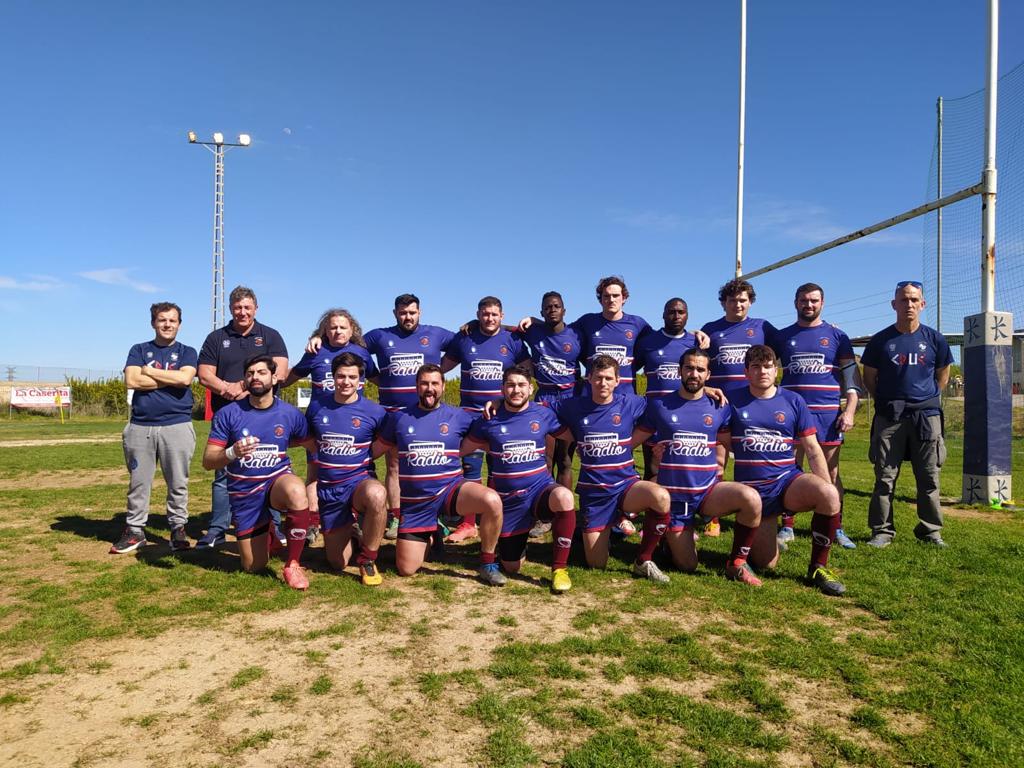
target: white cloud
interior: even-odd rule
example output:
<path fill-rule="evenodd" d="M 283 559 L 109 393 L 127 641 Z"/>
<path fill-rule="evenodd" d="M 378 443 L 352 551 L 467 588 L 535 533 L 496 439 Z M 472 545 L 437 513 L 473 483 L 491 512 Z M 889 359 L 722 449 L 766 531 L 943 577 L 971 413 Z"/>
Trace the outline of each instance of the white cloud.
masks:
<path fill-rule="evenodd" d="M 827 242 L 855 231 L 859 227 L 837 223 L 831 211 L 826 206 L 800 201 L 763 198 L 753 198 L 750 203 L 745 214 L 744 228 L 747 232 L 779 236 L 811 246 Z M 861 242 L 877 245 L 919 245 L 921 241 L 920 235 L 890 230 L 885 230 L 863 238 Z M 865 221 L 858 225 L 862 227 L 876 223 Z"/>
<path fill-rule="evenodd" d="M 47 291 L 56 289 L 61 287 L 65 284 L 57 278 L 45 275 L 29 275 L 27 280 L 22 280 L 4 275 L 0 275 L 0 289 L 5 289 L 27 291 Z"/>
<path fill-rule="evenodd" d="M 688 224 L 683 217 L 674 213 L 651 210 L 639 211 L 613 210 L 610 214 L 612 221 L 629 227 L 657 231 L 674 231 L 684 227 Z"/>
<path fill-rule="evenodd" d="M 154 293 L 160 289 L 150 283 L 135 280 L 130 277 L 131 269 L 121 268 L 108 269 L 79 272 L 78 275 L 83 278 L 104 284 L 127 287 L 145 293 Z"/>
<path fill-rule="evenodd" d="M 289 127 L 283 127 L 282 132 L 286 135 L 291 136 L 293 132 L 293 130 Z"/>

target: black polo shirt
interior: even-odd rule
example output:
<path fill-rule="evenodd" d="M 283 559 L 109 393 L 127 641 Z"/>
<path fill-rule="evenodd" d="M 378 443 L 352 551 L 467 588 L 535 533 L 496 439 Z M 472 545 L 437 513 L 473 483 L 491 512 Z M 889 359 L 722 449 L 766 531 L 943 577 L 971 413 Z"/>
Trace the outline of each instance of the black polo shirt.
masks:
<path fill-rule="evenodd" d="M 258 354 L 267 354 L 273 357 L 288 357 L 287 347 L 278 331 L 255 320 L 249 332 L 246 336 L 234 330 L 232 323 L 211 332 L 207 337 L 200 352 L 198 360 L 199 365 L 215 365 L 217 377 L 229 382 L 238 382 L 244 379 L 244 364 L 246 360 Z M 211 392 L 211 404 L 215 413 L 231 401 L 222 398 L 215 392 Z"/>

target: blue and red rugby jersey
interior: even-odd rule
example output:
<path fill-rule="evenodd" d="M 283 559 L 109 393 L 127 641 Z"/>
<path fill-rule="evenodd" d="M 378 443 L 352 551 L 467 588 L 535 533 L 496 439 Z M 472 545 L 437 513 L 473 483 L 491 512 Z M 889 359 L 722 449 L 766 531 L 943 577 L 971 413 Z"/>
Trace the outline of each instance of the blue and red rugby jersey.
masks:
<path fill-rule="evenodd" d="M 571 432 L 577 443 L 580 460 L 580 470 L 577 482 L 577 493 L 583 490 L 606 489 L 613 490 L 637 478 L 631 444 L 634 427 L 643 415 L 647 402 L 645 398 L 632 394 L 616 394 L 609 404 L 598 405 L 589 397 L 574 397 L 552 405 L 559 421 Z"/>
<path fill-rule="evenodd" d="M 749 347 L 757 345 L 766 345 L 774 347 L 774 339 L 777 331 L 771 323 L 763 319 L 747 317 L 745 320 L 733 323 L 723 318 L 707 323 L 701 328 L 710 338 L 710 345 L 707 351 L 710 356 L 710 375 L 708 385 L 722 389 L 731 400 L 735 392 L 748 389 L 745 376 L 744 357 Z"/>
<path fill-rule="evenodd" d="M 573 390 L 579 379 L 579 362 L 582 354 L 581 339 L 576 329 L 567 323 L 561 332 L 553 333 L 545 323 L 533 323 L 525 332 L 515 334 L 528 344 L 533 368 L 534 377 L 538 386 L 538 395 L 542 392 L 567 392 Z"/>
<path fill-rule="evenodd" d="M 794 449 L 796 441 L 803 437 L 816 434 L 815 422 L 805 402 L 799 395 L 778 387 L 775 396 L 763 399 L 755 397 L 749 390 L 732 395 L 731 441 L 735 467 L 734 474 L 736 480 L 752 487 L 769 484 L 796 467 Z"/>
<path fill-rule="evenodd" d="M 478 418 L 473 422 L 468 437 L 487 444 L 487 452 L 490 459 L 489 485 L 504 499 L 510 496 L 521 495 L 539 482 L 547 484 L 552 481 L 546 462 L 546 437 L 561 432 L 562 426 L 553 410 L 537 402 L 530 402 L 524 412 L 508 412 L 503 405 L 491 419 Z"/>
<path fill-rule="evenodd" d="M 579 335 L 582 347 L 581 357 L 587 365 L 596 355 L 607 355 L 617 360 L 620 366 L 620 382 L 616 393 L 635 393 L 634 369 L 635 346 L 642 336 L 652 331 L 651 327 L 644 319 L 638 316 L 624 313 L 619 320 L 608 320 L 600 313 L 587 313 L 571 324 Z"/>
<path fill-rule="evenodd" d="M 425 363 L 440 364 L 443 355 L 455 336 L 451 331 L 438 327 L 420 324 L 413 332 L 406 332 L 398 326 L 374 329 L 364 336 L 368 351 L 376 356 L 378 373 L 380 403 L 390 411 L 415 406 L 418 401 L 415 382 L 416 372 Z"/>
<path fill-rule="evenodd" d="M 796 323 L 776 332 L 774 347 L 780 359 L 783 372 L 781 386 L 801 396 L 813 413 L 838 413 L 841 394 L 839 360 L 854 360 L 854 353 L 848 334 L 831 324 L 825 323 L 812 327 L 803 327 Z"/>
<path fill-rule="evenodd" d="M 468 432 L 474 417 L 468 412 L 442 403 L 435 410 L 425 411 L 416 405 L 403 411 L 391 412 L 386 420 L 378 437 L 386 444 L 397 447 L 399 458 L 399 478 L 402 503 L 422 503 L 438 497 L 463 476 L 460 454 L 461 441 Z M 436 520 L 429 527 L 410 529 L 414 532 L 433 531 L 436 527 Z"/>
<path fill-rule="evenodd" d="M 311 403 L 334 401 L 334 382 L 331 370 L 332 362 L 337 355 L 347 352 L 357 355 L 364 361 L 366 367 L 360 382 L 360 390 L 366 379 L 377 375 L 377 370 L 370 354 L 366 348 L 350 342 L 341 347 L 334 347 L 325 342 L 316 353 L 305 352 L 297 364 L 290 371 L 300 377 L 310 376 L 312 387 Z"/>
<path fill-rule="evenodd" d="M 247 456 L 237 458 L 226 466 L 229 498 L 244 497 L 266 490 L 276 477 L 292 471 L 287 449 L 300 443 L 308 435 L 306 419 L 297 408 L 275 397 L 270 407 L 265 409 L 254 408 L 248 399 L 231 402 L 214 415 L 208 442 L 220 446 L 230 446 L 242 438 L 253 436 L 259 439 L 255 452 Z"/>
<path fill-rule="evenodd" d="M 467 335 L 459 334 L 447 347 L 445 357 L 461 365 L 460 406 L 476 413 L 481 413 L 488 402 L 503 395 L 501 386 L 504 370 L 529 358 L 525 345 L 509 331 L 500 328 L 496 334 L 488 336 L 477 330 Z"/>
<path fill-rule="evenodd" d="M 369 476 L 369 471 L 372 464 L 371 451 L 373 441 L 382 429 L 387 413 L 386 409 L 361 395 L 353 403 L 341 404 L 332 399 L 325 402 L 312 402 L 306 413 L 309 432 L 317 441 L 317 449 L 314 461 L 317 467 L 317 480 L 319 485 L 333 485 L 357 482 Z"/>
<path fill-rule="evenodd" d="M 681 382 L 679 371 L 679 361 L 685 351 L 698 345 L 693 333 L 686 331 L 678 336 L 669 335 L 662 329 L 645 335 L 636 345 L 634 367 L 638 373 L 643 368 L 647 381 L 646 397 L 650 399 L 663 397 L 678 390 Z"/>
<path fill-rule="evenodd" d="M 733 409 L 728 405 L 720 406 L 706 395 L 696 400 L 687 400 L 674 392 L 662 398 L 650 400 L 639 425 L 639 429 L 652 433 L 652 440 L 665 446 L 658 472 L 658 484 L 667 489 L 674 501 L 690 501 L 708 491 L 718 480 L 717 446 L 720 433 L 729 433 Z"/>

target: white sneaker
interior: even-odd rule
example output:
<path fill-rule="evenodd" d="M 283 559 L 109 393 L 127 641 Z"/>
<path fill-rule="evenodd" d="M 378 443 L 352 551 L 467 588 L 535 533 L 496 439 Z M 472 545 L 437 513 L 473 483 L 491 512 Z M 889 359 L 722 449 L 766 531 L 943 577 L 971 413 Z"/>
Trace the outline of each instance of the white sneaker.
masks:
<path fill-rule="evenodd" d="M 644 578 L 653 582 L 661 584 L 666 584 L 671 582 L 670 578 L 660 570 L 652 560 L 642 562 L 638 562 L 633 565 L 632 572 L 635 577 Z"/>

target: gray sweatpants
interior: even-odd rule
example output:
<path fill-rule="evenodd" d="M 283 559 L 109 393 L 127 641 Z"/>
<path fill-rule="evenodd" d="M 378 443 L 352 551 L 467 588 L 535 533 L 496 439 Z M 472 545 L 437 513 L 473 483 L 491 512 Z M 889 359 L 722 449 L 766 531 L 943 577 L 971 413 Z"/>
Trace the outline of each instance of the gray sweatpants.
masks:
<path fill-rule="evenodd" d="M 908 458 L 911 462 L 916 482 L 918 523 L 914 530 L 915 536 L 920 539 L 938 536 L 943 524 L 939 498 L 940 469 L 945 460 L 945 444 L 941 437 L 928 441 L 921 440 L 911 420 L 891 421 L 881 414 L 876 414 L 873 423 L 873 434 L 868 455 L 874 466 L 876 479 L 868 513 L 868 522 L 873 534 L 891 538 L 895 536 L 893 513 L 893 501 L 896 482 L 899 476 L 902 462 Z M 940 416 L 934 415 L 926 418 L 933 420 L 934 434 L 940 435 Z"/>
<path fill-rule="evenodd" d="M 126 464 L 130 477 L 127 499 L 127 525 L 142 531 L 148 519 L 150 496 L 157 462 L 158 460 L 167 486 L 167 516 L 169 525 L 173 528 L 186 525 L 187 519 L 189 468 L 196 444 L 196 435 L 191 421 L 175 425 L 146 427 L 128 423 L 123 432 L 123 447 Z"/>

